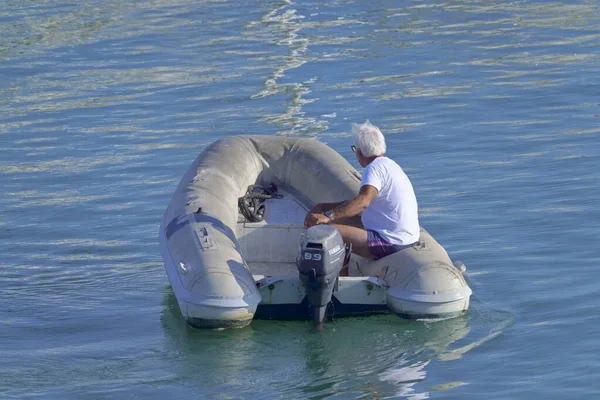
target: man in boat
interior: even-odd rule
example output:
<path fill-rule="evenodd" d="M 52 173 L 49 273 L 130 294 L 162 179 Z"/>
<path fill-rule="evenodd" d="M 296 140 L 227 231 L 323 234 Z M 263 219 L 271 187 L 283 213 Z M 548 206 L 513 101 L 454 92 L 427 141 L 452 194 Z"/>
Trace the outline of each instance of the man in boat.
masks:
<path fill-rule="evenodd" d="M 363 124 L 354 124 L 352 129 L 354 136 L 354 143 L 351 147 L 363 169 L 360 192 L 354 199 L 333 203 L 318 203 L 307 213 L 304 224 L 307 228 L 317 224 L 330 224 L 338 229 L 344 241 L 352 244 L 352 251 L 361 256 L 372 259 L 378 259 L 410 247 L 419 240 L 420 231 L 417 200 L 410 180 L 399 165 L 385 155 L 386 149 L 385 138 L 379 129 L 368 121 Z"/>

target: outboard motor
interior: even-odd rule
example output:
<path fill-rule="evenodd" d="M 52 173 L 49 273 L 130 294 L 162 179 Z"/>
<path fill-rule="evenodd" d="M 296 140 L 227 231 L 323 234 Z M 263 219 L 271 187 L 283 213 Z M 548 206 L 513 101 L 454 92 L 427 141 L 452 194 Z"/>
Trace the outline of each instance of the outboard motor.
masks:
<path fill-rule="evenodd" d="M 327 306 L 331 299 L 332 293 L 340 271 L 344 265 L 345 257 L 345 245 L 339 232 L 335 227 L 328 225 L 315 225 L 307 230 L 300 245 L 297 263 L 300 279 L 304 286 L 309 302 L 313 307 L 313 315 L 315 323 L 321 324 L 326 316 Z"/>

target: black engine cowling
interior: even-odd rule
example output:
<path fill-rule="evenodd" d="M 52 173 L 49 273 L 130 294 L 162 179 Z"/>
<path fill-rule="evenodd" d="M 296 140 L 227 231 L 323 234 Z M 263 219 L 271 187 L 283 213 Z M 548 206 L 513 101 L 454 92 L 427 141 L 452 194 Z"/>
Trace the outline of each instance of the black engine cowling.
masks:
<path fill-rule="evenodd" d="M 317 225 L 307 229 L 300 246 L 297 263 L 300 279 L 305 288 L 308 299 L 313 308 L 314 322 L 321 323 L 325 318 L 328 304 L 331 300 L 333 290 L 340 272 L 344 264 L 346 249 L 342 238 L 339 232 L 335 227 L 328 225 Z"/>

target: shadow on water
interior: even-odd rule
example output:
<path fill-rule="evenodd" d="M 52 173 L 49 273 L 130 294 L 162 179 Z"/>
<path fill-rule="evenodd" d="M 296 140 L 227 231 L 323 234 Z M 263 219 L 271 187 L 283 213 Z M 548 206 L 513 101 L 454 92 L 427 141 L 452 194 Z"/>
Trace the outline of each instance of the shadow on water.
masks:
<path fill-rule="evenodd" d="M 449 390 L 466 382 L 446 382 L 441 385 L 425 387 L 424 382 L 433 363 L 458 360 L 468 351 L 500 335 L 513 319 L 491 311 L 480 310 L 481 304 L 464 316 L 442 321 L 410 321 L 400 319 L 393 315 L 383 315 L 335 320 L 328 323 L 319 331 L 310 322 L 274 321 L 255 321 L 248 327 L 241 329 L 217 330 L 199 330 L 189 327 L 181 316 L 175 296 L 169 286 L 164 293 L 162 320 L 169 356 L 175 358 L 174 366 L 185 380 L 197 382 L 203 389 L 234 396 L 253 397 L 258 396 L 279 397 L 326 398 L 335 394 L 337 398 L 382 398 L 389 397 L 428 398 L 428 390 Z"/>

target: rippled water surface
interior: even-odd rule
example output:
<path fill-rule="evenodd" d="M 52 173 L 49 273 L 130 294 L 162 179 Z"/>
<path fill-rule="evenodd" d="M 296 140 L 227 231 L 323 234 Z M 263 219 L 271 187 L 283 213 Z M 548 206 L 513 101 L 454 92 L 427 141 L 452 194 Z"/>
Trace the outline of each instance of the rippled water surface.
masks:
<path fill-rule="evenodd" d="M 0 398 L 409 398 L 592 398 L 600 391 L 598 353 L 600 330 L 599 263 L 600 131 L 599 124 L 600 6 L 595 1 L 309 1 L 232 1 L 144 0 L 4 1 L 0 10 L 0 278 Z M 438 322 L 403 321 L 391 316 L 335 320 L 319 334 L 308 323 L 256 321 L 244 330 L 199 331 L 188 328 L 180 317 L 158 250 L 158 223 L 184 170 L 207 144 L 227 135 L 254 134 L 314 136 L 332 146 L 358 167 L 349 148 L 351 123 L 368 119 L 383 129 L 388 143 L 388 155 L 400 163 L 411 178 L 420 202 L 421 222 L 456 259 L 464 260 L 474 294 L 470 311 L 462 318 Z"/>

